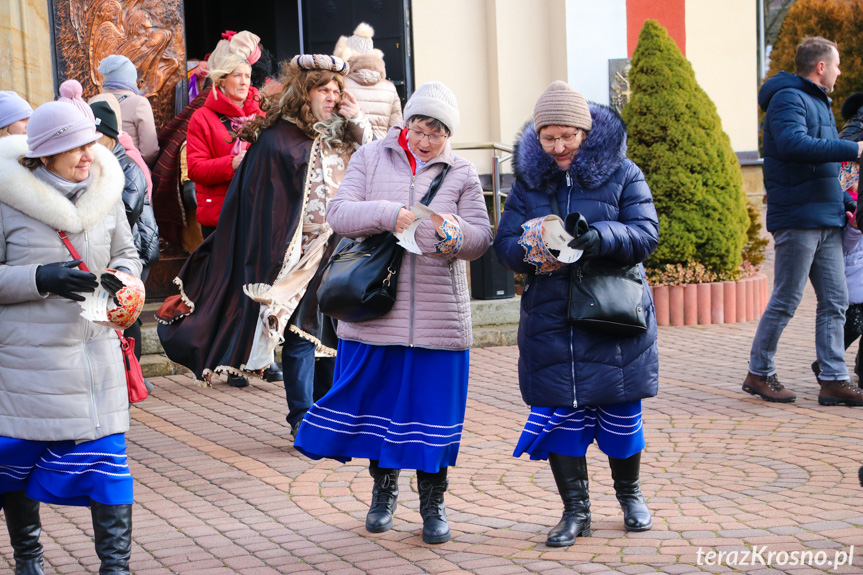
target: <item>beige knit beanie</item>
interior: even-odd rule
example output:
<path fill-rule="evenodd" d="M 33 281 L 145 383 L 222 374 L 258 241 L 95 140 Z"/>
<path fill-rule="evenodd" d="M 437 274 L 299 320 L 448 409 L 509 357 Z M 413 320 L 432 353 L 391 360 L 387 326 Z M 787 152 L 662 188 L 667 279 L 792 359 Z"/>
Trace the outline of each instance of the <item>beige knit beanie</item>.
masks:
<path fill-rule="evenodd" d="M 341 58 L 346 61 L 357 55 L 373 53 L 383 59 L 383 52 L 374 48 L 373 42 L 374 30 L 369 24 L 363 22 L 358 25 L 351 37 L 341 36 L 334 47 L 333 55 Z"/>
<path fill-rule="evenodd" d="M 534 113 L 535 130 L 538 134 L 543 127 L 551 125 L 570 126 L 588 131 L 592 129 L 592 120 L 586 99 L 578 92 L 566 83 L 562 81 L 555 81 L 546 89 L 536 102 Z"/>

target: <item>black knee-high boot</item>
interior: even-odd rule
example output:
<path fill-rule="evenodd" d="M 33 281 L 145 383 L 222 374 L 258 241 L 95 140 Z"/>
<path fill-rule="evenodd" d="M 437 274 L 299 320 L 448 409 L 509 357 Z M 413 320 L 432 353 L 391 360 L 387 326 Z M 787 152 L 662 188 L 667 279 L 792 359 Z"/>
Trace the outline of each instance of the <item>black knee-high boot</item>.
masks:
<path fill-rule="evenodd" d="M 561 498 L 564 504 L 564 510 L 561 520 L 548 534 L 546 545 L 553 547 L 564 547 L 574 544 L 578 536 L 588 537 L 591 533 L 591 522 L 587 466 L 585 457 L 574 457 L 553 453 L 549 453 L 549 462 Z"/>
<path fill-rule="evenodd" d="M 131 552 L 132 511 L 132 505 L 106 505 L 91 500 L 91 514 L 93 523 L 96 552 L 101 561 L 99 575 L 128 575 Z"/>
<path fill-rule="evenodd" d="M 451 534 L 445 511 L 444 494 L 448 488 L 447 467 L 442 467 L 439 472 L 433 474 L 418 470 L 417 479 L 420 503 L 420 513 L 423 519 L 423 525 L 422 538 L 425 543 L 432 544 L 443 543 L 450 540 Z"/>
<path fill-rule="evenodd" d="M 13 551 L 15 563 L 15 575 L 44 575 L 43 566 L 43 550 L 39 540 L 41 529 L 41 524 L 39 512 L 40 504 L 27 497 L 24 491 L 11 491 L 2 494 L 2 505 Z"/>
<path fill-rule="evenodd" d="M 640 452 L 626 459 L 619 459 L 608 457 L 617 498 L 624 513 L 624 523 L 626 531 L 645 531 L 651 529 L 653 525 L 651 515 L 641 492 L 639 482 L 639 475 L 641 454 Z"/>
<path fill-rule="evenodd" d="M 370 460 L 369 465 L 369 472 L 374 480 L 374 484 L 371 504 L 367 515 L 365 524 L 366 530 L 372 533 L 379 533 L 387 531 L 393 527 L 393 515 L 397 506 L 399 469 L 393 469 L 379 468 L 378 461 Z"/>

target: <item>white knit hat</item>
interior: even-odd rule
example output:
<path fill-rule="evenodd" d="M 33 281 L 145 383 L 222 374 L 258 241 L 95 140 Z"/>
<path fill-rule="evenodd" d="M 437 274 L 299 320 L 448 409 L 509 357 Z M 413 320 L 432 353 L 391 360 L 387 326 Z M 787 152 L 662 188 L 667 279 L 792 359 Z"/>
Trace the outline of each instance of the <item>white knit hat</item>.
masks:
<path fill-rule="evenodd" d="M 413 116 L 421 115 L 430 117 L 441 121 L 449 130 L 451 135 L 457 131 L 460 123 L 460 119 L 457 101 L 452 91 L 442 83 L 434 81 L 423 84 L 417 89 L 408 101 L 404 109 L 404 117 L 408 120 Z"/>
<path fill-rule="evenodd" d="M 353 35 L 349 37 L 341 36 L 337 42 L 332 54 L 346 61 L 357 55 L 373 53 L 382 58 L 384 54 L 379 50 L 375 49 L 373 43 L 374 29 L 368 24 L 364 22 L 358 25 L 354 31 Z"/>

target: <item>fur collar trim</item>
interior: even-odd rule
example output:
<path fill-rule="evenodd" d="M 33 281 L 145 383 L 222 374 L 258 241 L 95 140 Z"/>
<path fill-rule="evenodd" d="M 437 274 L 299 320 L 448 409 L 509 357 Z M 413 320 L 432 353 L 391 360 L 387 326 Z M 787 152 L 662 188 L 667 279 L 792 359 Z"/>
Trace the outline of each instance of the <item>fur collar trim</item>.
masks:
<path fill-rule="evenodd" d="M 381 55 L 374 53 L 367 53 L 365 54 L 359 54 L 352 56 L 349 62 L 350 72 L 354 73 L 365 70 L 379 73 L 381 79 L 386 78 L 386 74 L 385 65 Z"/>
<path fill-rule="evenodd" d="M 593 122 L 593 127 L 578 152 L 569 170 L 570 175 L 585 189 L 594 189 L 605 183 L 618 168 L 626 158 L 626 129 L 622 119 L 612 108 L 590 102 L 589 106 Z M 561 173 L 552 157 L 544 151 L 537 137 L 532 119 L 523 126 L 516 140 L 513 155 L 513 170 L 515 177 L 523 181 L 531 189 L 543 189 Z"/>
<path fill-rule="evenodd" d="M 91 167 L 92 181 L 89 188 L 80 196 L 76 204 L 72 204 L 62 193 L 39 180 L 29 170 L 18 163 L 18 159 L 28 151 L 25 135 L 0 137 L 0 201 L 36 220 L 57 229 L 72 233 L 79 233 L 92 228 L 108 214 L 120 200 L 125 183 L 125 176 L 117 160 L 109 150 L 100 144 L 94 145 L 95 157 Z"/>

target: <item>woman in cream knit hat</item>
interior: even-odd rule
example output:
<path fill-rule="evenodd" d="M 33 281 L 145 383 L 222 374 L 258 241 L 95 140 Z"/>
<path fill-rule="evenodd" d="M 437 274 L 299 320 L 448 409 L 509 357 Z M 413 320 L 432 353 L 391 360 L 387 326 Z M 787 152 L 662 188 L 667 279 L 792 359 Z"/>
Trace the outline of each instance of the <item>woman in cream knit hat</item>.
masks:
<path fill-rule="evenodd" d="M 368 23 L 360 23 L 350 37 L 341 36 L 335 46 L 334 55 L 348 62 L 351 70 L 345 79 L 346 88 L 355 97 L 362 111 L 366 113 L 377 139 L 383 138 L 391 127 L 401 124 L 403 119 L 400 99 L 394 84 L 387 79 L 383 52 L 374 48 L 373 42 L 374 30 Z"/>
<path fill-rule="evenodd" d="M 549 533 L 546 545 L 558 547 L 572 545 L 578 536 L 591 535 L 586 449 L 594 440 L 609 459 L 615 492 L 624 514 L 624 526 L 627 531 L 645 531 L 653 526 L 639 483 L 640 458 L 644 445 L 640 400 L 657 394 L 658 378 L 657 330 L 652 298 L 641 268 L 643 286 L 641 299 L 647 326 L 646 333 L 625 336 L 600 333 L 567 322 L 569 279 L 593 262 L 641 266 L 658 244 L 658 220 L 651 193 L 640 169 L 626 157 L 626 129 L 619 115 L 608 107 L 590 103 L 569 85 L 560 81 L 552 83 L 536 102 L 534 116 L 517 139 L 513 161 L 516 180 L 506 202 L 494 246 L 502 262 L 515 272 L 526 274 L 519 329 L 519 381 L 523 399 L 532 410 L 513 455 L 539 460 L 548 459 L 564 506 L 563 518 Z M 579 261 L 548 249 L 544 240 L 545 228 L 553 214 L 563 219 L 567 232 L 574 236 L 568 247 L 581 252 Z"/>

